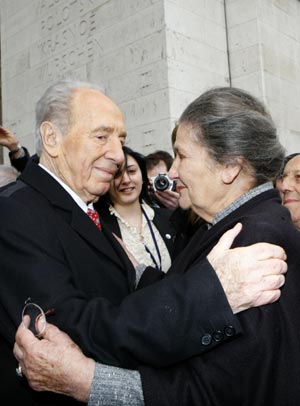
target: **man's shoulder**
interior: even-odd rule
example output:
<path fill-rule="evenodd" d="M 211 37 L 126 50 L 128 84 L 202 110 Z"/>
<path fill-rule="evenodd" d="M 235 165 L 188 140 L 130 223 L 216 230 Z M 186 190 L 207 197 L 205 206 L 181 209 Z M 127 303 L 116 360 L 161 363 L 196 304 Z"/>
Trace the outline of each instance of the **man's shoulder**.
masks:
<path fill-rule="evenodd" d="M 18 180 L 16 181 L 6 185 L 1 188 L 0 189 L 0 197 L 11 197 L 11 196 L 25 188 L 26 188 L 27 185 L 23 182 L 20 180 Z"/>

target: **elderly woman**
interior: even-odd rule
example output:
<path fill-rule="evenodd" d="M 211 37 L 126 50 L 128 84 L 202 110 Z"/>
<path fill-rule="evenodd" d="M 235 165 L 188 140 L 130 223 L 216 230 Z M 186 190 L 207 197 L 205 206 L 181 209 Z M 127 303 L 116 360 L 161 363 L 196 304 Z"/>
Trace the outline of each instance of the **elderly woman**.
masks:
<path fill-rule="evenodd" d="M 296 228 L 300 231 L 300 153 L 294 153 L 287 156 L 284 161 L 284 165 L 281 174 L 276 181 L 276 186 L 280 193 L 282 200 L 282 204 L 287 208 L 288 208 L 291 214 L 292 220 Z"/>
<path fill-rule="evenodd" d="M 123 382 L 132 387 L 130 405 L 211 406 L 237 405 L 254 406 L 270 405 L 274 406 L 297 405 L 299 400 L 300 319 L 299 315 L 300 299 L 299 289 L 300 283 L 300 236 L 293 225 L 288 212 L 281 204 L 281 200 L 277 190 L 273 188 L 272 181 L 282 166 L 284 151 L 278 140 L 274 123 L 262 104 L 248 93 L 234 88 L 218 88 L 207 91 L 188 106 L 180 118 L 175 143 L 176 158 L 169 173 L 171 177 L 180 181 L 181 187 L 180 193 L 188 192 L 193 210 L 207 222 L 206 230 L 200 229 L 196 232 L 182 254 L 175 261 L 177 272 L 187 272 L 190 265 L 204 258 L 224 232 L 240 221 L 244 227 L 234 242 L 237 247 L 261 241 L 270 242 L 282 245 L 287 252 L 289 270 L 280 300 L 272 304 L 251 309 L 237 314 L 244 332 L 234 339 L 187 361 L 166 368 L 156 369 L 141 365 L 138 372 L 142 382 L 142 389 L 134 372 L 119 369 L 109 370 L 109 382 L 105 377 L 105 370 L 97 363 L 88 404 L 122 405 Z M 209 349 L 214 342 L 222 342 L 225 336 L 231 333 L 229 329 L 202 338 Z M 65 392 L 82 400 L 87 399 L 77 394 L 85 388 L 77 382 L 76 387 Z M 82 354 L 78 353 L 79 364 L 88 370 L 88 358 L 82 364 Z M 36 388 L 42 388 L 37 375 L 31 382 Z M 207 308 L 217 304 L 207 301 Z M 20 350 L 18 359 L 24 358 Z M 172 277 L 172 267 L 169 274 Z"/>

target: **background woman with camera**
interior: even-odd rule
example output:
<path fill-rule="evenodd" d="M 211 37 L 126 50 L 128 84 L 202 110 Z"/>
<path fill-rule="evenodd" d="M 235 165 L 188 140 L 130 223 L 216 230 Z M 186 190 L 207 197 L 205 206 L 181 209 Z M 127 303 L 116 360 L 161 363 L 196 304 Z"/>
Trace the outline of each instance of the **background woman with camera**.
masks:
<path fill-rule="evenodd" d="M 127 249 L 134 257 L 138 263 L 153 267 L 160 271 L 166 272 L 169 268 L 171 264 L 172 250 L 175 234 L 175 230 L 169 220 L 169 218 L 172 212 L 167 209 L 154 207 L 153 202 L 150 197 L 148 191 L 149 184 L 147 175 L 145 159 L 143 155 L 127 147 L 123 147 L 125 158 L 125 162 L 123 167 L 112 182 L 109 192 L 94 205 L 100 216 L 100 217 L 115 235 L 122 239 L 124 244 Z"/>

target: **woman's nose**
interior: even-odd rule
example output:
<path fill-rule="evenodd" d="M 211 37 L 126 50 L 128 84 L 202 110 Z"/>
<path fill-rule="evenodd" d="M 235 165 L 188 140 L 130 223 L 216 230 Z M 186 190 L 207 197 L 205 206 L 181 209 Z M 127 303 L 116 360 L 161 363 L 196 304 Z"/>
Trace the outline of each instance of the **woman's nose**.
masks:
<path fill-rule="evenodd" d="M 127 171 L 124 171 L 124 173 L 122 179 L 122 183 L 126 183 L 130 182 L 130 178 Z"/>
<path fill-rule="evenodd" d="M 168 172 L 168 174 L 171 179 L 175 179 L 178 178 L 177 163 L 177 162 L 176 158 L 175 158 Z"/>

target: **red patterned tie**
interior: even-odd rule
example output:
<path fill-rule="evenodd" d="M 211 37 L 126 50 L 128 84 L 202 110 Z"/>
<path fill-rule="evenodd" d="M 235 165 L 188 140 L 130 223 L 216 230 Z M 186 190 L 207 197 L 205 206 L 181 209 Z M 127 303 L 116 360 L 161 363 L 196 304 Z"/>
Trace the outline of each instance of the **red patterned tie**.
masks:
<path fill-rule="evenodd" d="M 100 231 L 101 229 L 101 225 L 100 221 L 99 216 L 96 210 L 95 210 L 88 208 L 87 214 L 92 220 L 95 224 Z"/>

